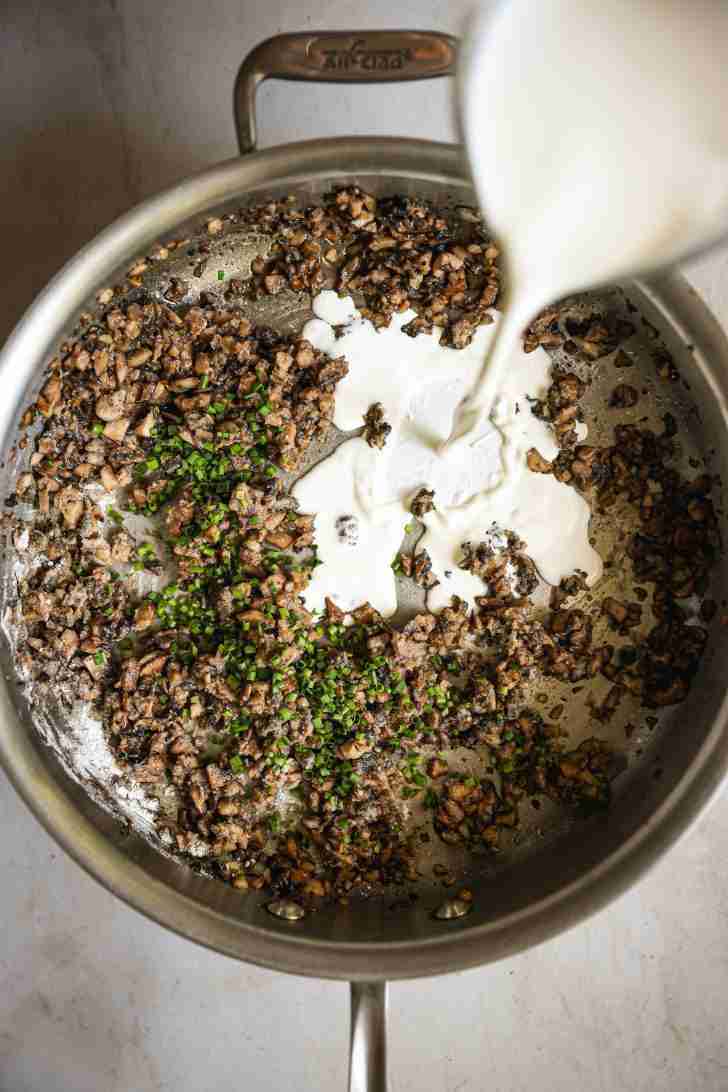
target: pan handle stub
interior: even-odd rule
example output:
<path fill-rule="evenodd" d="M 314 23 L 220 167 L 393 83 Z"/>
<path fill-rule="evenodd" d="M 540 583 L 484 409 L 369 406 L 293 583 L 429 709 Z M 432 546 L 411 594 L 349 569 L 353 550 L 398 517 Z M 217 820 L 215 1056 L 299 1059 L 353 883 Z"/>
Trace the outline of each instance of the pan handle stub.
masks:
<path fill-rule="evenodd" d="M 259 43 L 245 58 L 238 72 L 234 93 L 235 122 L 241 155 L 255 150 L 257 141 L 255 98 L 258 85 L 268 78 L 335 83 L 372 83 L 406 81 L 452 75 L 455 69 L 457 41 L 453 36 L 438 32 L 388 30 L 282 34 Z"/>
<path fill-rule="evenodd" d="M 386 1053 L 387 997 L 387 982 L 352 982 L 351 987 L 351 1017 L 349 1083 L 349 1092 L 388 1092 Z"/>

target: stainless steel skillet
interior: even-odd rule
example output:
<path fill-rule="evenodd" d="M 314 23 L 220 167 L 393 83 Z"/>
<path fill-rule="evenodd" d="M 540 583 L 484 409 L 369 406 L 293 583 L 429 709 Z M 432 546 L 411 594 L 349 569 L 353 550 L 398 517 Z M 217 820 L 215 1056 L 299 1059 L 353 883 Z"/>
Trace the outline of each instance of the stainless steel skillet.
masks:
<path fill-rule="evenodd" d="M 15 786 L 42 823 L 83 867 L 126 901 L 171 929 L 229 955 L 283 971 L 353 981 L 351 1088 L 385 1088 L 384 1012 L 386 979 L 430 975 L 486 963 L 535 944 L 581 920 L 627 887 L 675 841 L 706 805 L 723 780 L 728 760 L 726 692 L 726 630 L 717 620 L 711 635 L 711 651 L 687 701 L 626 741 L 618 720 L 605 733 L 628 755 L 628 770 L 615 781 L 615 804 L 609 815 L 572 827 L 559 818 L 542 821 L 492 869 L 469 881 L 474 897 L 469 911 L 435 880 L 423 880 L 417 901 L 398 905 L 391 896 L 291 919 L 273 916 L 262 897 L 237 893 L 162 855 L 141 830 L 121 819 L 112 786 L 90 785 L 59 743 L 70 726 L 58 710 L 36 706 L 16 681 L 10 644 L 2 635 L 3 685 L 0 695 L 0 756 Z M 97 288 L 113 282 L 160 239 L 194 237 L 211 217 L 285 193 L 310 202 L 332 186 L 356 183 L 376 193 L 406 192 L 441 202 L 469 205 L 475 201 L 459 149 L 454 146 L 404 139 L 366 138 L 313 141 L 256 152 L 253 104 L 255 86 L 266 77 L 362 82 L 444 75 L 452 69 L 455 43 L 444 35 L 397 32 L 292 36 L 264 42 L 243 64 L 237 83 L 236 108 L 241 151 L 250 153 L 207 170 L 133 209 L 82 250 L 44 290 L 11 336 L 0 359 L 4 396 L 0 410 L 5 496 L 16 464 L 12 449 L 19 412 L 39 387 L 42 369 L 58 340 L 72 328 L 79 311 L 92 308 Z M 670 408 L 679 418 L 686 459 L 709 457 L 713 473 L 728 471 L 728 342 L 710 313 L 681 278 L 671 275 L 649 284 L 624 286 L 633 305 L 665 339 L 690 386 L 667 394 L 655 387 L 647 325 L 636 332 L 631 351 L 656 413 Z M 215 268 L 237 270 L 241 248 L 233 234 L 222 239 Z M 165 276 L 186 274 L 190 261 L 183 246 L 159 267 Z M 728 571 L 723 563 L 715 576 L 714 599 L 728 598 Z M 13 594 L 9 556 L 4 561 L 3 596 Z M 596 303 L 616 307 L 615 293 L 602 293 Z M 271 317 L 283 323 L 296 317 L 292 312 Z"/>

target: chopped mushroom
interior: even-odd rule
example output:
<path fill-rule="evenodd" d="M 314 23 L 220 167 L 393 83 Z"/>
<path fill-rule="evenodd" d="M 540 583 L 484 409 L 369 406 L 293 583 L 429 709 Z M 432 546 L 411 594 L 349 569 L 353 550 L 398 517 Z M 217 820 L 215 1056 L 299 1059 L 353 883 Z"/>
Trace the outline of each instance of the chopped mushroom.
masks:
<path fill-rule="evenodd" d="M 530 470 L 537 473 L 551 473 L 552 469 L 552 463 L 545 459 L 536 449 L 532 448 L 527 452 L 527 465 Z"/>
<path fill-rule="evenodd" d="M 364 419 L 365 423 L 364 436 L 367 443 L 370 447 L 382 448 L 385 445 L 387 438 L 391 432 L 391 426 L 384 420 L 384 410 L 381 403 L 375 403 L 368 408 Z"/>
<path fill-rule="evenodd" d="M 29 459 L 16 483 L 11 541 L 26 561 L 18 586 L 18 664 L 37 687 L 92 704 L 117 762 L 132 782 L 164 801 L 157 828 L 178 852 L 241 891 L 266 889 L 307 904 L 405 885 L 417 877 L 417 846 L 406 826 L 412 801 L 445 844 L 492 851 L 518 826 L 522 804 L 548 797 L 580 813 L 608 804 L 614 763 L 605 745 L 593 739 L 570 751 L 565 684 L 584 691 L 594 720 L 608 722 L 623 701 L 657 710 L 684 699 L 699 668 L 715 603 L 704 598 L 720 544 L 710 474 L 687 480 L 676 471 L 676 423 L 667 413 L 662 431 L 619 423 L 612 443 L 581 445 L 577 433 L 588 363 L 614 350 L 634 329 L 622 319 L 556 306 L 538 316 L 525 335 L 524 348 L 560 349 L 577 362 L 569 372 L 556 363 L 549 391 L 531 410 L 551 427 L 560 450 L 551 463 L 533 448 L 527 465 L 584 491 L 600 519 L 629 507 L 639 530 L 626 530 L 617 560 L 640 583 L 632 598 L 587 588 L 582 573 L 567 576 L 542 607 L 529 598 L 540 582 L 526 545 L 512 535 L 463 543 L 460 564 L 485 585 L 472 608 L 456 597 L 437 616 L 424 609 L 400 623 L 385 620 L 367 602 L 348 613 L 329 600 L 324 616 L 308 610 L 304 594 L 314 571 L 315 515 L 296 512 L 285 484 L 331 427 L 338 383 L 347 373 L 346 360 L 324 354 L 307 340 L 255 325 L 246 310 L 252 300 L 289 291 L 313 295 L 326 285 L 355 294 L 362 314 L 377 328 L 411 308 L 405 335 L 440 330 L 441 344 L 461 348 L 492 318 L 500 287 L 499 254 L 474 210 L 444 211 L 408 195 L 377 197 L 349 185 L 306 207 L 286 198 L 210 220 L 203 235 L 219 236 L 229 222 L 266 241 L 247 278 L 232 278 L 196 300 L 193 285 L 166 275 L 163 296 L 147 291 L 144 275 L 179 246 L 193 249 L 196 270 L 209 260 L 210 241 L 172 241 L 132 264 L 127 285 L 101 292 L 99 321 L 84 321 L 51 362 L 38 400 L 21 418 L 40 432 L 23 438 Z M 98 508 L 98 487 L 119 492 L 118 506 L 151 521 L 135 543 L 115 508 Z M 394 563 L 426 588 L 434 581 L 429 557 L 423 550 Z M 381 445 L 388 430 L 381 404 L 367 413 L 368 440 Z M 336 528 L 342 542 L 355 545 L 361 532 L 355 517 L 343 511 Z M 423 487 L 411 501 L 412 515 L 425 518 L 435 505 L 433 491 Z M 675 380 L 675 363 L 655 337 L 657 374 Z M 621 383 L 615 409 L 630 406 L 635 389 Z M 624 368 L 633 361 L 619 350 L 613 364 Z M 555 705 L 545 679 L 561 688 Z"/>

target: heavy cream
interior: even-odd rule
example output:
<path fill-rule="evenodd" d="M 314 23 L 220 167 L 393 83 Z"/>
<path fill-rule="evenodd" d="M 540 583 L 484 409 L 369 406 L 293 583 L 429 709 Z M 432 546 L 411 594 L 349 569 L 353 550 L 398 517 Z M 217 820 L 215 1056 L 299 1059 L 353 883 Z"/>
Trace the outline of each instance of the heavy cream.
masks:
<path fill-rule="evenodd" d="M 396 583 L 391 564 L 402 543 L 406 526 L 413 521 L 408 505 L 422 486 L 435 490 L 435 510 L 424 516 L 425 531 L 416 548 L 427 550 L 438 585 L 428 593 L 428 607 L 439 611 L 456 594 L 471 602 L 484 590 L 481 580 L 459 567 L 464 542 L 478 543 L 494 533 L 512 530 L 526 543 L 526 549 L 544 579 L 553 584 L 578 568 L 593 582 L 601 573 L 601 561 L 588 542 L 589 507 L 578 493 L 549 476 L 531 473 L 526 466 L 526 452 L 534 447 L 546 458 L 553 458 L 557 450 L 550 429 L 531 413 L 530 401 L 544 396 L 549 383 L 550 360 L 543 350 L 527 355 L 517 345 L 498 391 L 493 416 L 465 459 L 439 453 L 449 434 L 456 409 L 476 381 L 500 321 L 479 328 L 471 345 L 459 351 L 439 345 L 439 332 L 408 337 L 401 328 L 415 316 L 411 310 L 396 315 L 388 327 L 378 330 L 358 315 L 351 300 L 323 291 L 314 302 L 314 318 L 304 327 L 303 336 L 332 356 L 345 356 L 350 370 L 337 388 L 334 423 L 345 432 L 361 427 L 368 406 L 380 401 L 392 430 L 384 450 L 370 448 L 361 436 L 348 439 L 297 483 L 293 492 L 301 510 L 315 514 L 315 534 L 320 562 L 305 593 L 307 606 L 320 608 L 328 596 L 345 611 L 368 601 L 386 617 L 396 610 Z"/>
<path fill-rule="evenodd" d="M 460 69 L 459 93 L 462 128 L 480 205 L 501 246 L 508 287 L 502 333 L 457 415 L 448 449 L 472 445 L 486 426 L 497 391 L 523 327 L 542 307 L 574 291 L 671 264 L 728 230 L 728 126 L 725 115 L 728 6 L 718 0 L 538 0 L 511 0 L 507 3 L 481 5 L 466 34 Z"/>

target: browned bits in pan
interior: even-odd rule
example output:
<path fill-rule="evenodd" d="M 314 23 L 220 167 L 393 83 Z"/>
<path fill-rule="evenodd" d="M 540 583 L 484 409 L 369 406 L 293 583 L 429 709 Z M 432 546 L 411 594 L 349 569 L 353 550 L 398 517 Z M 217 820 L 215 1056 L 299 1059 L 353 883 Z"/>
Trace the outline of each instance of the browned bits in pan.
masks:
<path fill-rule="evenodd" d="M 636 405 L 639 399 L 639 394 L 635 388 L 627 384 L 618 384 L 611 393 L 609 404 L 611 408 L 621 409 L 630 408 Z"/>

